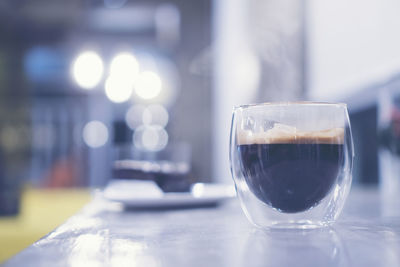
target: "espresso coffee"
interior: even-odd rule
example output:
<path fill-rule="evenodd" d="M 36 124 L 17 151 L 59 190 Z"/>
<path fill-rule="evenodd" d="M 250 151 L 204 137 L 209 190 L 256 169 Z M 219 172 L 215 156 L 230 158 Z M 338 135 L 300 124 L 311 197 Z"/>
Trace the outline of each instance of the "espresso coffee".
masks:
<path fill-rule="evenodd" d="M 331 190 L 336 181 L 344 159 L 343 129 L 333 129 L 328 131 L 314 132 L 297 132 L 293 133 L 274 130 L 270 133 L 240 141 L 237 148 L 241 164 L 241 171 L 250 190 L 262 202 L 281 212 L 294 213 L 307 210 L 317 205 Z"/>

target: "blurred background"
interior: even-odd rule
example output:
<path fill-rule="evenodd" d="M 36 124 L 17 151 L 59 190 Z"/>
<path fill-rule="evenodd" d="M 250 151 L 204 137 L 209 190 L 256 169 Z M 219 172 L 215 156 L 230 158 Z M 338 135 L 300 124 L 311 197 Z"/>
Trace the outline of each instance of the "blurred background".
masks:
<path fill-rule="evenodd" d="M 383 181 L 382 173 L 391 172 L 400 165 L 397 161 L 400 117 L 398 95 L 400 84 L 400 36 L 396 34 L 400 28 L 399 2 L 392 0 L 371 1 L 283 0 L 68 0 L 2 0 L 0 7 L 0 215 L 13 215 L 0 221 L 0 240 L 15 235 L 15 223 L 35 221 L 39 213 L 54 223 L 30 238 L 35 239 L 46 233 L 74 212 L 88 199 L 87 188 L 103 188 L 116 175 L 116 162 L 128 159 L 134 162 L 170 162 L 169 168 L 183 173 L 192 182 L 213 182 L 230 183 L 228 148 L 231 114 L 233 106 L 246 103 L 302 100 L 342 102 L 348 103 L 356 149 L 354 184 L 391 187 L 395 181 Z M 58 210 L 59 219 L 53 221 L 48 213 Z M 59 204 L 33 211 L 48 204 L 48 199 Z M 27 244 L 34 242 L 19 236 Z M 383 170 L 383 162 L 391 162 Z M 65 188 L 73 188 L 65 194 Z"/>

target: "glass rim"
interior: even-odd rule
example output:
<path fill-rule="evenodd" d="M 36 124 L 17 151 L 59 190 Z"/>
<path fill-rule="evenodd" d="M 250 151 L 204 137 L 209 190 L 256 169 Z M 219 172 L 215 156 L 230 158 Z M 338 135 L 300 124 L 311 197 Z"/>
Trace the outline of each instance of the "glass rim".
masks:
<path fill-rule="evenodd" d="M 271 102 L 255 103 L 239 105 L 234 106 L 234 110 L 240 109 L 240 108 L 244 109 L 248 108 L 264 106 L 314 106 L 337 106 L 345 108 L 347 108 L 347 104 L 346 103 L 338 102 L 328 102 L 308 101 L 285 101 L 287 102 L 281 101 L 277 101 L 279 102 Z"/>

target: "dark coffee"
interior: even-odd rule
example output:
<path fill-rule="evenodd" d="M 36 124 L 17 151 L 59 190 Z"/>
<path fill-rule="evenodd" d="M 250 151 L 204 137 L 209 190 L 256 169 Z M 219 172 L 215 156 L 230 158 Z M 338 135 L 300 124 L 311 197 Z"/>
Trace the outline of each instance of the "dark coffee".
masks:
<path fill-rule="evenodd" d="M 258 199 L 278 210 L 283 212 L 292 213 L 304 211 L 309 209 L 316 205 L 329 193 L 336 181 L 343 161 L 344 144 L 321 144 L 309 142 L 301 143 L 287 142 L 289 143 L 255 144 L 242 144 L 237 146 L 241 163 L 241 170 L 249 188 Z"/>

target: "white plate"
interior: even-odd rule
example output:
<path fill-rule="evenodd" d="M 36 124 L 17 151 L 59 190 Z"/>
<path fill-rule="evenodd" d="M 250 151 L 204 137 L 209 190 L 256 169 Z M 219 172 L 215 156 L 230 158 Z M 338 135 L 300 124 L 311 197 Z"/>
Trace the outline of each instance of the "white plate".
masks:
<path fill-rule="evenodd" d="M 190 192 L 174 193 L 163 193 L 153 182 L 145 181 L 113 180 L 105 189 L 103 195 L 107 200 L 120 202 L 126 206 L 134 208 L 156 208 L 179 207 L 210 205 L 217 204 L 232 198 L 236 195 L 234 187 L 231 185 L 198 183 L 193 185 Z"/>

